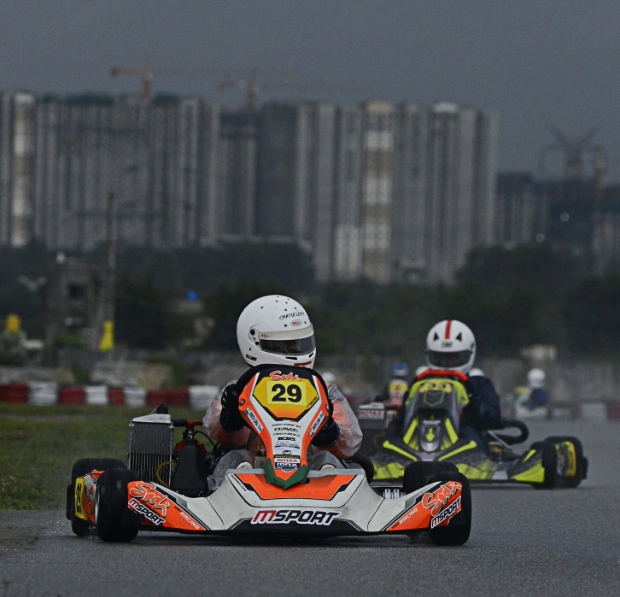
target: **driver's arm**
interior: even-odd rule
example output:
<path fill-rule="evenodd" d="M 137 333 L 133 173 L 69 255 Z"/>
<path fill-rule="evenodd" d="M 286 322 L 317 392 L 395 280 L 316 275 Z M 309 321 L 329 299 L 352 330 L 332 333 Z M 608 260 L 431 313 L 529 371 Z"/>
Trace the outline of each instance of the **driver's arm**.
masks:
<path fill-rule="evenodd" d="M 330 446 L 324 448 L 338 458 L 342 459 L 352 457 L 359 449 L 362 442 L 362 433 L 357 419 L 345 397 L 335 384 L 328 385 L 328 397 L 333 405 L 333 419 L 339 428 L 338 436 L 335 442 Z"/>
<path fill-rule="evenodd" d="M 250 433 L 250 429 L 245 426 L 231 430 L 226 430 L 221 422 L 222 404 L 222 398 L 225 393 L 235 387 L 235 382 L 231 382 L 225 386 L 220 394 L 209 406 L 203 419 L 203 428 L 205 432 L 210 438 L 231 448 L 240 448 L 246 445 L 249 439 Z M 235 425 L 232 427 L 239 427 Z"/>

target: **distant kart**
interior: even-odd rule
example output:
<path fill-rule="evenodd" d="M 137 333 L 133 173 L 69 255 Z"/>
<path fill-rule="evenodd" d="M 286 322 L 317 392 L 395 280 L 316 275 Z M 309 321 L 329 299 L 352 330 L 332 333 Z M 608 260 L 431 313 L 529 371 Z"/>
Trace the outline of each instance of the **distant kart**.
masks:
<path fill-rule="evenodd" d="M 506 482 L 523 483 L 545 489 L 577 487 L 587 476 L 588 460 L 584 457 L 582 444 L 577 438 L 569 436 L 553 436 L 532 444 L 524 453 L 516 453 L 511 446 L 524 442 L 530 434 L 524 422 L 505 419 L 499 429 L 482 432 L 490 448 L 489 456 L 475 440 L 459 437 L 461 413 L 470 400 L 464 385 L 465 376 L 455 371 L 428 370 L 419 376 L 411 388 L 405 402 L 404 434 L 402 438 L 385 437 L 377 431 L 382 405 L 373 404 L 357 411 L 361 423 L 374 421 L 375 439 L 380 438 L 380 447 L 372 457 L 375 470 L 374 485 L 387 487 L 402 484 L 406 467 L 413 462 L 452 462 L 471 482 Z M 496 431 L 516 428 L 520 435 L 501 434 Z"/>
<path fill-rule="evenodd" d="M 313 438 L 326 423 L 330 415 L 326 385 L 320 376 L 311 369 L 263 366 L 252 369 L 238 382 L 240 411 L 247 426 L 255 432 L 263 448 L 262 468 L 228 470 L 221 486 L 209 494 L 206 479 L 223 452 L 217 446 L 212 454 L 205 452 L 195 437 L 199 421 L 172 420 L 168 414 L 153 414 L 133 419 L 130 428 L 129 470 L 121 461 L 106 459 L 83 459 L 75 463 L 67 493 L 67 514 L 75 534 L 82 537 L 94 531 L 103 541 L 130 542 L 142 531 L 169 531 L 205 535 L 223 535 L 298 539 L 305 536 L 329 537 L 342 535 L 413 534 L 424 530 L 436 545 L 462 545 L 468 540 L 471 526 L 471 495 L 468 480 L 452 466 L 444 464 L 421 469 L 417 462 L 409 466 L 404 485 L 405 495 L 372 489 L 367 477 L 368 471 L 351 461 L 346 469 L 309 470 L 307 455 Z M 174 426 L 186 427 L 182 441 L 173 448 Z"/>

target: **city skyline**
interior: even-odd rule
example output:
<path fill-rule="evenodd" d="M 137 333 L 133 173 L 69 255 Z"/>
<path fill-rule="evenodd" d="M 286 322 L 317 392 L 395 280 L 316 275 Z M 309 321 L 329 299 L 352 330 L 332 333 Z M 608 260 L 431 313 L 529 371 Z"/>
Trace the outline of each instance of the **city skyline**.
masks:
<path fill-rule="evenodd" d="M 613 85 L 618 67 L 620 11 L 616 4 L 602 1 L 552 0 L 548 2 L 490 3 L 486 0 L 427 2 L 360 0 L 354 4 L 315 0 L 301 4 L 282 0 L 211 2 L 192 0 L 157 7 L 140 0 L 88 4 L 75 0 L 60 0 L 51 4 L 33 0 L 7 0 L 0 28 L 4 46 L 0 59 L 0 88 L 66 94 L 94 90 L 114 94 L 139 90 L 141 81 L 134 77 L 108 78 L 110 66 L 141 66 L 147 53 L 154 52 L 154 68 L 191 70 L 259 67 L 279 71 L 297 71 L 297 79 L 277 79 L 260 90 L 259 101 L 317 99 L 349 106 L 372 99 L 428 105 L 444 100 L 464 106 L 484 106 L 500 115 L 499 170 L 535 171 L 541 148 L 554 142 L 546 127 L 554 125 L 574 139 L 596 127 L 601 127 L 595 141 L 606 148 L 609 157 L 606 183 L 619 179 L 620 125 L 615 117 L 618 98 Z M 222 77 L 155 76 L 154 90 L 196 96 L 235 107 L 244 101 L 238 77 L 228 81 L 227 91 L 217 90 Z M 364 89 L 358 92 L 312 91 L 313 85 Z M 310 89 L 304 92 L 291 89 L 297 83 Z"/>

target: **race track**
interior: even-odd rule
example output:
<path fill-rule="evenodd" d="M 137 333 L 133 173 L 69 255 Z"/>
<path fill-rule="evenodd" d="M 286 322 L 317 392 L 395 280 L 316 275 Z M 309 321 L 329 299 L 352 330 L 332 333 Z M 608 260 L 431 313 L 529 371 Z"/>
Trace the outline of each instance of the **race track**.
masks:
<path fill-rule="evenodd" d="M 236 543 L 228 540 L 145 534 L 129 545 L 105 544 L 95 539 L 76 539 L 62 513 L 39 514 L 42 527 L 35 542 L 13 541 L 11 550 L 0 556 L 0 597 L 27 596 L 70 596 L 75 595 L 148 596 L 197 595 L 230 596 L 365 595 L 482 595 L 591 596 L 620 594 L 620 517 L 618 507 L 620 488 L 620 423 L 569 421 L 533 424 L 531 442 L 549 435 L 570 434 L 581 437 L 590 465 L 589 479 L 577 490 L 537 491 L 528 487 L 479 487 L 473 492 L 474 518 L 471 538 L 463 548 L 439 548 L 422 539 L 412 545 L 406 537 L 337 539 L 309 544 Z M 4 512 L 0 518 L 3 525 L 15 515 Z"/>

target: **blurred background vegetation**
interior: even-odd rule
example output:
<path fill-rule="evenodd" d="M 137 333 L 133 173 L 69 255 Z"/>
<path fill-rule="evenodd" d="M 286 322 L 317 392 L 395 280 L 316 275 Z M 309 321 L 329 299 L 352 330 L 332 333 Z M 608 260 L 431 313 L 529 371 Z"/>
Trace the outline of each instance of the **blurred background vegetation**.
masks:
<path fill-rule="evenodd" d="M 159 251 L 129 247 L 119 252 L 116 291 L 116 329 L 118 342 L 130 348 L 153 350 L 181 347 L 192 324 L 190 318 L 174 305 L 190 293 L 201 301 L 202 316 L 210 323 L 204 342 L 191 348 L 201 350 L 236 350 L 235 323 L 240 312 L 250 300 L 268 293 L 285 293 L 298 299 L 308 308 L 314 324 L 321 354 L 400 356 L 421 350 L 428 330 L 435 322 L 445 318 L 463 319 L 476 333 L 481 356 L 504 357 L 518 356 L 520 350 L 533 344 L 555 344 L 560 355 L 575 355 L 588 358 L 614 358 L 620 348 L 620 269 L 594 273 L 579 260 L 536 247 L 496 248 L 473 251 L 452 285 L 397 285 L 379 286 L 367 282 L 315 285 L 310 256 L 293 245 L 229 245 L 219 249 L 205 248 Z M 0 317 L 17 312 L 29 337 L 43 336 L 45 287 L 34 290 L 23 283 L 24 276 L 33 279 L 44 275 L 55 257 L 36 244 L 20 249 L 0 248 Z M 106 252 L 101 248 L 81 257 L 93 262 L 104 262 Z"/>

